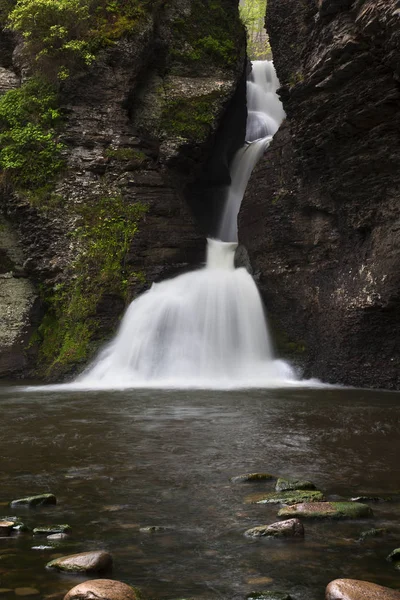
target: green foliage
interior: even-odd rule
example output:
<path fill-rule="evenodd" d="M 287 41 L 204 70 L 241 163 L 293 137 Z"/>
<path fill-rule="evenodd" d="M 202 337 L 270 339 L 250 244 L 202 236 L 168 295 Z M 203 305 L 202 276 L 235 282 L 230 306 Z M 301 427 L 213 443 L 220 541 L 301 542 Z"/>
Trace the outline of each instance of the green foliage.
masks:
<path fill-rule="evenodd" d="M 215 64 L 225 68 L 233 66 L 237 58 L 237 41 L 242 36 L 240 22 L 236 17 L 231 4 L 222 0 L 193 0 L 190 18 L 178 18 L 173 22 L 174 45 L 172 52 L 173 57 L 187 64 L 197 63 L 203 65 Z"/>
<path fill-rule="evenodd" d="M 271 51 L 264 24 L 267 6 L 267 0 L 245 0 L 239 4 L 240 17 L 246 28 L 247 34 L 247 45 L 248 55 L 251 60 L 262 60 L 271 58 Z"/>
<path fill-rule="evenodd" d="M 147 209 L 142 204 L 125 202 L 122 197 L 104 197 L 83 204 L 78 207 L 81 224 L 75 229 L 73 236 L 81 248 L 80 254 L 71 269 L 70 277 L 62 284 L 56 285 L 50 294 L 45 298 L 48 305 L 47 315 L 40 327 L 38 333 L 41 339 L 41 358 L 50 370 L 57 369 L 61 371 L 68 370 L 68 366 L 87 359 L 96 344 L 99 326 L 96 311 L 102 296 L 107 293 L 125 297 L 128 282 L 135 278 L 140 279 L 143 275 L 132 272 L 126 264 L 126 256 L 132 240 L 138 228 L 138 222 Z"/>
<path fill-rule="evenodd" d="M 210 132 L 215 118 L 214 111 L 215 101 L 219 96 L 219 92 L 213 92 L 199 97 L 174 99 L 168 102 L 163 112 L 161 121 L 167 134 L 179 137 L 200 141 L 206 139 Z"/>
<path fill-rule="evenodd" d="M 129 34 L 136 30 L 146 13 L 148 0 L 17 0 L 16 5 L 9 14 L 8 22 L 9 28 L 21 34 L 25 40 L 26 49 L 35 60 L 39 68 L 48 74 L 55 68 L 59 80 L 69 76 L 70 71 L 89 65 L 94 61 L 96 53 L 100 48 L 112 44 L 123 35 Z"/>
<path fill-rule="evenodd" d="M 63 146 L 57 141 L 56 128 L 60 122 L 61 116 L 57 104 L 57 95 L 53 87 L 42 80 L 36 78 L 29 81 L 19 88 L 9 91 L 0 98 L 0 167 L 5 175 L 17 186 L 24 188 L 37 188 L 48 184 L 60 170 L 62 166 L 61 151 Z"/>

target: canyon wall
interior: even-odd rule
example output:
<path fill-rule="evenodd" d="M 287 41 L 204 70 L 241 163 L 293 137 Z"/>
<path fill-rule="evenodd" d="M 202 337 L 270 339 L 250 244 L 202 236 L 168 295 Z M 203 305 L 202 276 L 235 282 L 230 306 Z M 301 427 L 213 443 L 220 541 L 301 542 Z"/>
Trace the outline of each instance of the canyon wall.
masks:
<path fill-rule="evenodd" d="M 287 118 L 268 151 L 257 167 L 250 181 L 240 214 L 239 237 L 248 250 L 274 333 L 278 352 L 292 359 L 307 377 L 314 376 L 328 382 L 395 389 L 400 387 L 400 53 L 400 8 L 397 0 L 284 0 L 268 0 L 267 25 Z"/>

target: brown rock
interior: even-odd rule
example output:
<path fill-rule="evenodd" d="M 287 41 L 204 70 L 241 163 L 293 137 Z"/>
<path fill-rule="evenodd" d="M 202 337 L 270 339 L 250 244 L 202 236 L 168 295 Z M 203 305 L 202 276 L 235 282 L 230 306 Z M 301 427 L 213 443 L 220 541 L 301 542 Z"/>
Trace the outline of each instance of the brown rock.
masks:
<path fill-rule="evenodd" d="M 8 536 L 10 533 L 12 529 L 15 524 L 15 522 L 5 520 L 1 520 L 3 521 L 0 521 L 0 536 Z"/>
<path fill-rule="evenodd" d="M 390 588 L 385 587 L 372 583 L 364 581 L 349 579 L 338 579 L 329 583 L 326 589 L 325 596 L 326 600 L 400 600 L 400 592 Z"/>
<path fill-rule="evenodd" d="M 130 586 L 121 582 L 108 579 L 100 579 L 87 581 L 78 585 L 73 588 L 65 595 L 64 600 L 137 600 L 138 597 L 134 589 Z"/>
<path fill-rule="evenodd" d="M 94 551 L 90 552 L 85 552 L 54 559 L 45 566 L 48 568 L 52 568 L 61 571 L 71 573 L 103 573 L 109 571 L 112 567 L 112 557 L 109 553 L 102 551 Z"/>
<path fill-rule="evenodd" d="M 266 525 L 260 526 L 250 529 L 245 532 L 245 535 L 249 537 L 298 537 L 304 537 L 304 528 L 300 520 L 295 518 L 274 523 L 270 525 Z"/>

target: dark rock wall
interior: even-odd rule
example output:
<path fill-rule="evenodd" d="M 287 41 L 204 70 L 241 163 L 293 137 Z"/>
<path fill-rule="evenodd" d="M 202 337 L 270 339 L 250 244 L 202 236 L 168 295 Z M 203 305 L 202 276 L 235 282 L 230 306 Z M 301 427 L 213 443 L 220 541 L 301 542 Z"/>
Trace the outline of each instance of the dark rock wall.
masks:
<path fill-rule="evenodd" d="M 114 333 L 126 304 L 156 281 L 199 265 L 204 261 L 204 242 L 202 230 L 195 221 L 189 204 L 190 190 L 197 180 L 205 178 L 206 167 L 220 154 L 215 147 L 219 125 L 229 111 L 245 69 L 245 34 L 238 17 L 238 2 L 234 0 L 211 1 L 209 9 L 197 0 L 174 0 L 168 3 L 159 2 L 138 37 L 122 40 L 115 46 L 103 52 L 88 72 L 73 77 L 61 87 L 61 101 L 66 117 L 62 138 L 67 169 L 57 183 L 54 193 L 62 200 L 56 205 L 39 208 L 18 194 L 3 194 L 2 203 L 4 213 L 17 231 L 24 246 L 25 260 L 24 269 L 38 288 L 49 293 L 75 276 L 74 265 L 84 242 L 74 234 L 81 221 L 75 208 L 105 196 L 121 196 L 126 203 L 139 202 L 147 208 L 125 259 L 125 267 L 131 272 L 140 272 L 141 276 L 129 278 L 127 294 L 100 292 L 97 304 L 92 307 L 91 322 L 95 322 L 94 344 L 83 360 L 88 360 L 91 352 Z M 46 357 L 47 364 L 30 364 L 31 371 L 44 366 L 48 377 L 57 379 L 80 369 L 84 361 L 75 359 L 71 351 L 65 365 L 58 359 L 56 353 Z M 195 21 L 200 6 L 208 20 L 214 11 L 222 12 L 228 19 L 217 24 L 225 37 L 221 42 L 215 37 L 208 53 L 210 30 L 207 23 Z M 198 194 L 195 203 L 199 204 L 198 214 L 202 213 L 201 203 L 206 201 L 206 194 Z M 245 127 L 245 103 L 242 97 L 242 122 Z M 202 42 L 205 49 L 205 58 L 198 59 Z M 225 147 L 224 152 L 229 154 L 236 150 Z M 232 145 L 239 146 L 243 140 L 235 140 Z M 44 298 L 43 312 L 49 309 Z M 210 226 L 204 221 L 203 231 Z M 217 177 L 212 184 L 220 185 Z"/>
<path fill-rule="evenodd" d="M 306 376 L 316 376 L 325 381 L 362 386 L 396 388 L 400 386 L 400 53 L 400 12 L 397 0 L 320 0 L 318 4 L 312 0 L 269 0 L 267 23 L 287 119 L 251 178 L 240 216 L 239 239 L 248 249 L 276 338 L 278 350 L 301 365 Z"/>

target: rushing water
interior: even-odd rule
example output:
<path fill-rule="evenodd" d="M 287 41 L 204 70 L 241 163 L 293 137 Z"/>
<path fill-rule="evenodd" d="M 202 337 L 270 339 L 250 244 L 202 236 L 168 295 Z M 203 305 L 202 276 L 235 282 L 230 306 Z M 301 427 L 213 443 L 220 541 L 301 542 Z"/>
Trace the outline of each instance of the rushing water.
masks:
<path fill-rule="evenodd" d="M 242 535 L 251 526 L 275 522 L 279 506 L 244 504 L 245 497 L 252 492 L 271 488 L 271 484 L 232 484 L 229 477 L 255 470 L 310 479 L 329 496 L 392 492 L 400 489 L 400 466 L 398 455 L 400 394 L 343 389 L 222 391 L 146 390 L 56 393 L 27 392 L 3 388 L 0 392 L 2 418 L 0 486 L 3 516 L 11 514 L 5 503 L 14 498 L 41 492 L 54 492 L 58 498 L 58 506 L 18 512 L 28 525 L 69 523 L 73 531 L 68 541 L 57 544 L 26 534 L 0 539 L 0 575 L 2 588 L 35 587 L 42 596 L 70 589 L 83 578 L 49 572 L 43 567 L 54 554 L 67 554 L 94 549 L 106 549 L 114 555 L 113 578 L 141 586 L 147 597 L 159 599 L 190 598 L 197 600 L 243 600 L 251 590 L 285 590 L 297 600 L 323 600 L 325 584 L 336 577 L 352 577 L 399 588 L 399 572 L 384 559 L 399 543 L 400 504 L 396 502 L 372 503 L 376 518 L 351 522 L 305 522 L 305 541 L 251 540 Z M 362 530 L 382 526 L 392 527 L 397 535 L 357 542 Z M 170 527 L 163 533 L 151 535 L 140 532 L 139 527 L 151 525 Z M 33 549 L 44 545 L 52 548 Z"/>

